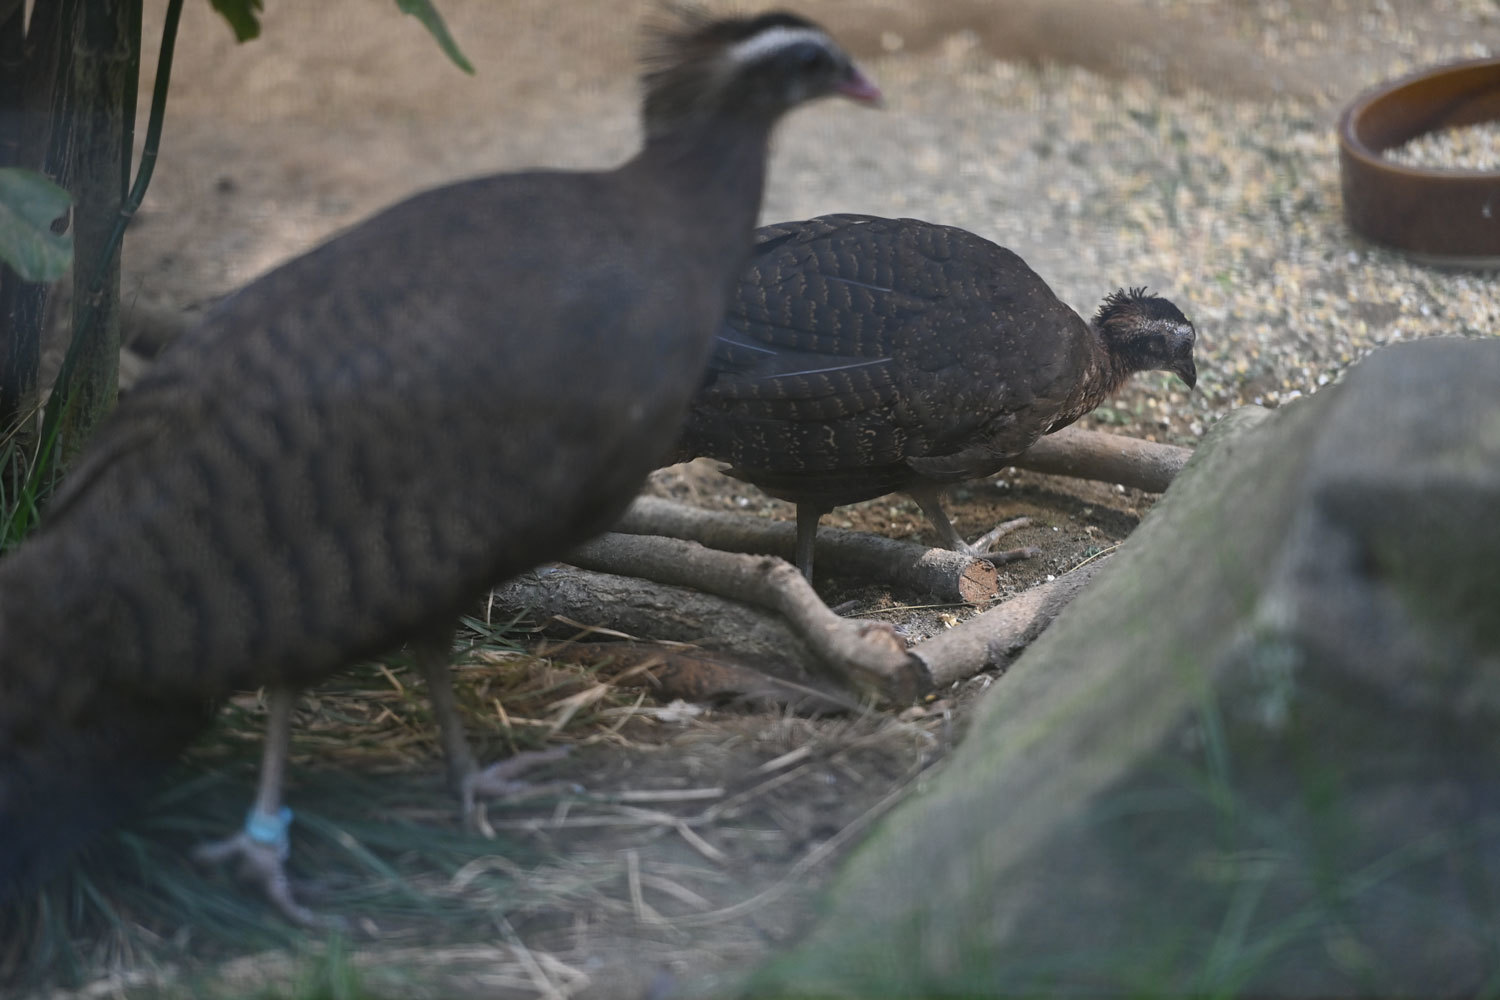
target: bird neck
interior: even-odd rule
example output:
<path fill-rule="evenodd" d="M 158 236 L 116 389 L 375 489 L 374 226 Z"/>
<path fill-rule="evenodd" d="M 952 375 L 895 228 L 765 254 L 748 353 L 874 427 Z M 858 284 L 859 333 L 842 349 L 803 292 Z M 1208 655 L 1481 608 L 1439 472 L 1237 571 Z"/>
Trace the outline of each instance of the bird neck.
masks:
<path fill-rule="evenodd" d="M 745 231 L 747 239 L 759 213 L 764 185 L 770 133 L 773 121 L 741 117 L 650 125 L 644 148 L 627 167 L 654 179 L 666 196 L 708 232 L 722 226 Z"/>
<path fill-rule="evenodd" d="M 1091 347 L 1088 364 L 1090 369 L 1077 381 L 1077 388 L 1057 419 L 1048 429 L 1049 433 L 1071 424 L 1103 403 L 1119 389 L 1133 372 L 1128 360 L 1110 349 L 1108 342 L 1097 324 L 1090 323 Z"/>
<path fill-rule="evenodd" d="M 1098 395 L 1095 405 L 1119 389 L 1139 367 L 1128 354 L 1117 349 L 1097 322 L 1089 322 L 1092 339 L 1092 354 L 1096 370 L 1089 380 Z"/>
<path fill-rule="evenodd" d="M 1106 395 L 1111 395 L 1116 391 L 1134 374 L 1141 369 L 1132 357 L 1112 349 L 1106 344 L 1102 345 L 1107 367 L 1106 367 L 1104 380 L 1107 385 Z"/>

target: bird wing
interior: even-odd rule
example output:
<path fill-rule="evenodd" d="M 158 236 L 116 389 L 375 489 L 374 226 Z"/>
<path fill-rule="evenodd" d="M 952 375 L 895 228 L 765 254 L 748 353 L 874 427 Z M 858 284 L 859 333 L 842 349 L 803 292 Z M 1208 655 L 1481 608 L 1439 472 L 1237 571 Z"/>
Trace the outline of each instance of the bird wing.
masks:
<path fill-rule="evenodd" d="M 712 406 L 743 407 L 743 416 L 823 421 L 893 405 L 901 396 L 922 392 L 926 381 L 936 385 L 944 372 L 962 361 L 962 338 L 945 337 L 941 331 L 961 325 L 970 304 L 961 287 L 969 263 L 963 256 L 981 246 L 987 255 L 1003 250 L 958 229 L 859 215 L 835 215 L 764 227 L 717 339 L 700 398 Z"/>
<path fill-rule="evenodd" d="M 900 221 L 859 216 L 826 216 L 800 222 L 783 223 L 763 228 L 728 310 L 728 324 L 767 347 L 840 357 L 883 357 L 900 348 L 904 330 L 941 305 L 946 295 L 946 283 L 930 273 L 937 264 L 898 226 Z"/>
<path fill-rule="evenodd" d="M 995 374 L 993 378 L 965 383 L 950 397 L 948 404 L 966 409 L 973 419 L 948 421 L 923 453 L 910 452 L 905 464 L 924 479 L 952 482 L 991 476 L 1057 426 L 1059 417 L 1074 407 L 1079 393 L 1096 376 L 1093 334 L 1086 323 L 1039 279 L 1018 287 L 1016 298 L 992 321 L 996 335 L 986 340 L 973 364 Z"/>

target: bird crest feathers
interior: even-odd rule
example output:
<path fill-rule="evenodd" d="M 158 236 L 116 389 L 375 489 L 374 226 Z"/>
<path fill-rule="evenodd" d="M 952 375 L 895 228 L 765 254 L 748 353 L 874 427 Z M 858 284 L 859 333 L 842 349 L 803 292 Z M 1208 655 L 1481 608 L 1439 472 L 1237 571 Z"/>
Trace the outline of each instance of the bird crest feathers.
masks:
<path fill-rule="evenodd" d="M 1106 326 L 1110 320 L 1118 318 L 1122 313 L 1132 310 L 1140 310 L 1141 303 L 1157 298 L 1149 294 L 1145 286 L 1117 289 L 1106 297 L 1094 316 L 1094 325 L 1101 328 Z"/>
<path fill-rule="evenodd" d="M 827 39 L 826 33 L 816 24 L 792 13 L 779 11 L 750 16 L 716 17 L 698 4 L 673 0 L 662 0 L 645 22 L 642 48 L 644 69 L 648 77 L 686 62 L 718 56 L 737 44 L 770 46 L 794 32 Z"/>
<path fill-rule="evenodd" d="M 771 12 L 749 16 L 716 17 L 694 3 L 663 0 L 645 22 L 641 48 L 642 81 L 645 90 L 648 122 L 687 117 L 720 101 L 727 82 L 739 70 L 793 43 L 814 41 L 836 52 L 837 46 L 820 26 L 789 12 Z"/>

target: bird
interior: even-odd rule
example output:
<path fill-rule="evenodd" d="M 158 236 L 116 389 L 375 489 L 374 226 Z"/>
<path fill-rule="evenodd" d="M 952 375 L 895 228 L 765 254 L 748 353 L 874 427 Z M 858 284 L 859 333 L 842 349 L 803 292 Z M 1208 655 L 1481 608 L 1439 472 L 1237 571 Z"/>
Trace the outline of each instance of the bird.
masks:
<path fill-rule="evenodd" d="M 0 561 L 0 904 L 123 817 L 236 690 L 266 688 L 268 721 L 259 786 L 243 830 L 200 855 L 240 861 L 271 902 L 296 923 L 319 922 L 292 894 L 285 872 L 291 818 L 280 793 L 296 692 L 358 662 L 409 644 L 422 654 L 454 780 L 483 788 L 453 706 L 446 659 L 454 626 L 490 585 L 556 557 L 610 526 L 676 438 L 751 241 L 764 189 L 769 134 L 785 111 L 825 95 L 879 105 L 880 90 L 820 25 L 787 11 L 716 18 L 692 7 L 664 10 L 645 30 L 641 150 L 612 171 L 537 170 L 485 176 L 418 193 L 255 280 L 220 302 L 166 351 L 83 449 L 32 537 Z"/>
<path fill-rule="evenodd" d="M 818 520 L 832 508 L 904 491 L 917 501 L 946 547 L 985 557 L 996 532 L 972 545 L 958 535 L 942 508 L 941 495 L 946 485 L 993 475 L 1046 434 L 1062 429 L 1099 405 L 1136 372 L 1156 369 L 1175 373 L 1191 389 L 1196 383 L 1195 328 L 1174 304 L 1141 288 L 1121 289 L 1107 296 L 1090 323 L 1077 314 L 1014 252 L 963 229 L 914 219 L 839 213 L 761 227 L 749 267 L 741 274 L 709 364 L 671 458 L 678 462 L 704 456 L 728 464 L 727 472 L 797 506 L 796 562 L 810 582 Z"/>

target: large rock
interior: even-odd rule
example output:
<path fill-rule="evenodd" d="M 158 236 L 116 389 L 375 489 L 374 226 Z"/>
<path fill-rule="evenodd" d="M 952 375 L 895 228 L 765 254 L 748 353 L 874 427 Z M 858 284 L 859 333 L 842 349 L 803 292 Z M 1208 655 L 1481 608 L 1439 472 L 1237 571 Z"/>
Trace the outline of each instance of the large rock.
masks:
<path fill-rule="evenodd" d="M 858 997 L 1127 992 L 1143 995 L 1462 996 L 1500 987 L 1500 341 L 1437 340 L 1387 348 L 1355 368 L 1343 383 L 1275 412 L 1241 411 L 1224 420 L 1107 569 L 997 685 L 958 752 L 926 793 L 905 804 L 854 857 L 834 886 L 826 916 L 802 946 L 760 972 L 753 993 Z"/>

